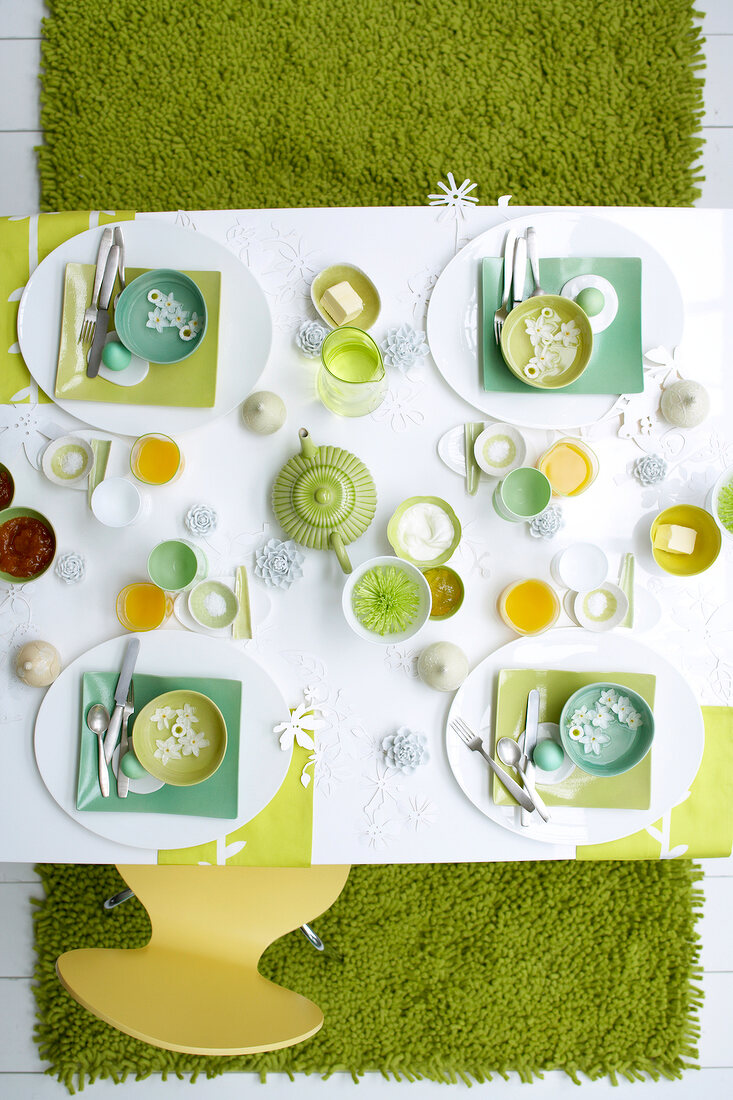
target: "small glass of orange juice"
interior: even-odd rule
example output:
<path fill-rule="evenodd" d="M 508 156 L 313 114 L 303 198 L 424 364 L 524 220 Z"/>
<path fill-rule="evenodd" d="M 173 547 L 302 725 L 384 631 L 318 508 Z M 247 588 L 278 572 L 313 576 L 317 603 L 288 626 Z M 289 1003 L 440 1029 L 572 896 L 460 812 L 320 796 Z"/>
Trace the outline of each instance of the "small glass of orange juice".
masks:
<path fill-rule="evenodd" d="M 118 619 L 123 627 L 129 631 L 138 632 L 153 630 L 163 625 L 173 610 L 173 602 L 170 596 L 156 585 L 148 582 L 135 582 L 124 587 L 117 596 L 116 611 Z"/>
<path fill-rule="evenodd" d="M 497 605 L 501 618 L 510 628 L 523 635 L 539 634 L 554 625 L 560 613 L 560 601 L 554 589 L 544 581 L 537 579 L 529 579 L 510 584 L 501 592 Z"/>
<path fill-rule="evenodd" d="M 580 438 L 565 437 L 556 441 L 539 459 L 538 468 L 549 479 L 554 496 L 575 496 L 585 491 L 594 481 L 598 473 L 599 465 L 597 457 L 590 447 Z"/>
<path fill-rule="evenodd" d="M 151 433 L 138 438 L 132 446 L 130 461 L 130 467 L 133 474 L 138 480 L 148 485 L 164 485 L 175 481 L 183 471 L 184 461 L 182 453 L 177 443 L 166 435 Z"/>

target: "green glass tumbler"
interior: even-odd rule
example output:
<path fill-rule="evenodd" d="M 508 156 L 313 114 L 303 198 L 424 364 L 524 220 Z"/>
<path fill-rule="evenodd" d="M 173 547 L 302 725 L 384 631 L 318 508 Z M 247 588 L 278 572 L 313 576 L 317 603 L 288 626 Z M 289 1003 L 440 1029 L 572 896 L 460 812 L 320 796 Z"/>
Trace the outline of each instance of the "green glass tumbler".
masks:
<path fill-rule="evenodd" d="M 321 363 L 317 383 L 319 396 L 324 405 L 338 415 L 354 417 L 365 415 L 375 410 L 383 401 L 387 391 L 387 381 L 380 349 L 368 334 L 358 328 L 344 326 L 334 330 L 324 339 L 321 351 Z"/>

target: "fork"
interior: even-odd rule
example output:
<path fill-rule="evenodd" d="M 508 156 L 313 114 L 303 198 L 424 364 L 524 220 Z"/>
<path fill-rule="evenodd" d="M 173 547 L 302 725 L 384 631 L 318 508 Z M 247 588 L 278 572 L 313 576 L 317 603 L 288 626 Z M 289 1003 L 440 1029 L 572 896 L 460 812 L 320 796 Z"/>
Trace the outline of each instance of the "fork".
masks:
<path fill-rule="evenodd" d="M 514 247 L 517 234 L 516 230 L 509 228 L 504 244 L 503 285 L 503 292 L 501 305 L 494 314 L 494 336 L 496 344 L 500 344 L 502 327 L 508 315 L 509 311 L 512 282 Z"/>
<path fill-rule="evenodd" d="M 450 726 L 459 738 L 470 750 L 479 752 L 483 757 L 493 772 L 506 789 L 523 808 L 530 812 L 534 811 L 536 807 L 530 795 L 504 771 L 498 766 L 490 755 L 484 750 L 482 738 L 475 734 L 462 718 L 451 719 Z"/>
<path fill-rule="evenodd" d="M 93 340 L 98 312 L 98 303 L 107 257 L 113 242 L 113 230 L 111 226 L 103 231 L 98 250 L 93 287 L 90 305 L 85 309 L 79 334 L 78 342 L 82 344 L 91 343 Z"/>

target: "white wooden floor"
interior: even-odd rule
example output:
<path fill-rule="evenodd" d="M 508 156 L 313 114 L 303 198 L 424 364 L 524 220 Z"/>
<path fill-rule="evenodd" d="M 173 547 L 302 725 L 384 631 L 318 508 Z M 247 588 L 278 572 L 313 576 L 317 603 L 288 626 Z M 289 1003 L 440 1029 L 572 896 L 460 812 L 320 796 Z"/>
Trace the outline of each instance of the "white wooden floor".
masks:
<path fill-rule="evenodd" d="M 705 915 L 702 922 L 705 1005 L 702 1015 L 701 1073 L 690 1073 L 682 1082 L 621 1086 L 613 1091 L 606 1081 L 582 1085 L 582 1100 L 605 1096 L 623 1100 L 632 1090 L 636 1100 L 688 1100 L 699 1097 L 714 1100 L 733 1097 L 733 937 L 730 933 L 730 915 L 733 911 L 733 859 L 705 861 Z M 5 1100 L 43 1100 L 64 1095 L 64 1087 L 44 1076 L 31 1038 L 34 1016 L 30 976 L 33 968 L 30 897 L 39 890 L 31 867 L 20 865 L 0 865 L 0 1099 Z M 38 91 L 40 52 L 40 19 L 44 13 L 43 0 L 0 0 L 0 199 L 0 215 L 30 213 L 39 207 L 33 147 L 40 143 Z M 733 0 L 700 0 L 707 11 L 702 23 L 708 37 L 704 167 L 707 176 L 699 206 L 733 206 L 733 65 Z M 307 1078 L 297 1083 L 298 1097 L 340 1097 L 348 1090 L 358 1100 L 399 1099 L 407 1090 L 417 1100 L 445 1095 L 445 1087 L 431 1083 L 399 1084 L 374 1076 L 354 1087 L 349 1078 L 335 1077 L 326 1082 Z M 472 1097 L 490 1092 L 500 1098 L 530 1095 L 533 1100 L 564 1100 L 579 1093 L 562 1074 L 548 1074 L 545 1080 L 526 1087 L 515 1081 L 473 1087 Z M 228 1075 L 210 1082 L 202 1080 L 196 1083 L 196 1097 L 229 1100 L 259 1091 L 259 1081 L 246 1075 Z M 190 1082 L 149 1080 L 120 1086 L 102 1083 L 93 1086 L 93 1097 L 126 1088 L 137 1096 L 190 1097 Z M 290 1081 L 271 1078 L 262 1094 L 268 1100 L 294 1095 Z"/>

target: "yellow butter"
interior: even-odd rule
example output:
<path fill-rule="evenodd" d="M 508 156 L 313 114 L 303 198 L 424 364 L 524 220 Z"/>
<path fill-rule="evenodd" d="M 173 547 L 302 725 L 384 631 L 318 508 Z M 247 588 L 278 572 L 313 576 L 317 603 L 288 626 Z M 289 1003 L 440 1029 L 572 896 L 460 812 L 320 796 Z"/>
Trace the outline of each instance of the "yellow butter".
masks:
<path fill-rule="evenodd" d="M 337 326 L 349 323 L 358 317 L 364 307 L 363 301 L 348 281 L 343 281 L 327 289 L 323 294 L 321 300 L 321 306 L 329 315 Z"/>
<path fill-rule="evenodd" d="M 675 554 L 689 555 L 693 552 L 696 542 L 697 532 L 693 529 L 673 524 L 662 524 L 657 528 L 654 538 L 654 545 L 656 549 Z"/>

